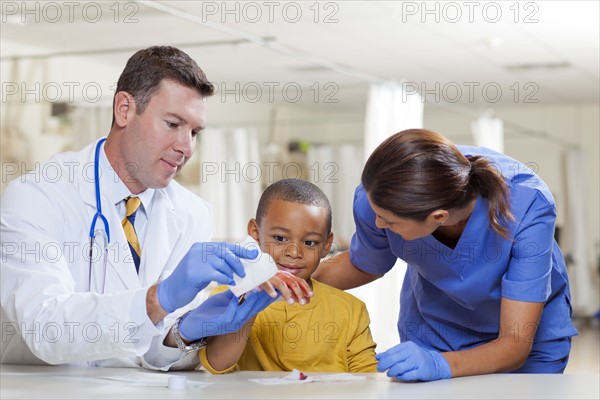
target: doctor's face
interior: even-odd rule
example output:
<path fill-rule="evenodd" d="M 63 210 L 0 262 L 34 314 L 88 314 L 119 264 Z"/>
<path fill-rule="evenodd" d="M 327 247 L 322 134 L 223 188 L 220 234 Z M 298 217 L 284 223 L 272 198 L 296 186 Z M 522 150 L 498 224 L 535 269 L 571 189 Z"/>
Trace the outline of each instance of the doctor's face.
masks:
<path fill-rule="evenodd" d="M 194 89 L 185 86 L 171 80 L 162 80 L 158 90 L 151 98 L 145 110 L 138 116 L 133 106 L 128 114 L 128 119 L 119 149 L 121 155 L 120 159 L 125 161 L 126 177 L 121 178 L 134 195 L 148 188 L 165 188 L 193 154 L 196 142 L 196 137 L 205 125 L 206 111 L 206 100 Z"/>
<path fill-rule="evenodd" d="M 333 234 L 328 232 L 327 221 L 327 210 L 322 207 L 276 199 L 271 199 L 259 226 L 255 219 L 250 220 L 248 227 L 248 232 L 260 245 L 262 251 L 271 255 L 276 263 L 279 270 L 286 271 L 302 279 L 308 279 L 316 269 L 321 261 L 328 253 L 333 240 Z"/>

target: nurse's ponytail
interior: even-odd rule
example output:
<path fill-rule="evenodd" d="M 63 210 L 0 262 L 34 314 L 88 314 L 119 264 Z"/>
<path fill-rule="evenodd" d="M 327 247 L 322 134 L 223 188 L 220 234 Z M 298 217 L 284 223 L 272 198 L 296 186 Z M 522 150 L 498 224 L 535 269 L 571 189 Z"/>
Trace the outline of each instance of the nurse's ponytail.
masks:
<path fill-rule="evenodd" d="M 509 238 L 509 232 L 502 224 L 508 221 L 515 219 L 510 211 L 510 207 L 508 199 L 509 195 L 509 191 L 508 186 L 499 171 L 494 167 L 490 161 L 480 156 L 469 156 L 466 157 L 470 164 L 470 169 L 468 181 L 468 188 L 472 193 L 479 194 L 488 201 L 488 218 L 493 229 L 504 238 Z"/>
<path fill-rule="evenodd" d="M 389 211 L 402 218 L 423 221 L 434 211 L 440 209 L 454 209 L 466 207 L 473 199 L 480 195 L 488 201 L 488 216 L 492 229 L 505 238 L 509 239 L 509 232 L 504 224 L 514 219 L 510 211 L 508 186 L 500 173 L 489 160 L 478 156 L 465 157 L 452 142 L 438 133 L 421 129 L 410 129 L 398 133 L 385 140 L 370 156 L 363 170 L 361 181 L 371 200 L 379 207 Z"/>

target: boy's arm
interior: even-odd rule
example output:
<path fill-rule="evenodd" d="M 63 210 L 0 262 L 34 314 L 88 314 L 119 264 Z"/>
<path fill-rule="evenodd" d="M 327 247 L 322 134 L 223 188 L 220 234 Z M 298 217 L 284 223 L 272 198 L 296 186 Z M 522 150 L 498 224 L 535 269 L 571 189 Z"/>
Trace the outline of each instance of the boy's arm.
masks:
<path fill-rule="evenodd" d="M 364 304 L 360 302 L 360 307 L 355 314 L 357 318 L 354 322 L 354 335 L 350 339 L 347 350 L 348 352 L 348 372 L 377 372 L 377 361 L 375 357 L 375 350 L 376 344 L 374 341 L 369 327 L 370 321 L 368 313 Z"/>
<path fill-rule="evenodd" d="M 207 341 L 207 345 L 199 351 L 199 357 L 202 365 L 210 372 L 214 374 L 223 374 L 233 371 L 246 346 L 256 315 L 248 320 L 240 330 L 232 333 L 210 337 Z M 296 301 L 303 305 L 309 302 L 313 294 L 312 290 L 304 279 L 298 278 L 289 273 L 278 271 L 276 275 L 259 287 L 274 298 L 280 295 L 289 303 L 292 304 Z M 212 295 L 227 290 L 226 286 L 220 286 L 213 290 Z"/>
<path fill-rule="evenodd" d="M 233 333 L 210 337 L 207 341 L 206 347 L 200 349 L 199 357 L 202 364 L 208 371 L 214 374 L 222 374 L 232 372 L 235 368 L 246 346 L 255 317 L 253 317 L 238 331 Z"/>

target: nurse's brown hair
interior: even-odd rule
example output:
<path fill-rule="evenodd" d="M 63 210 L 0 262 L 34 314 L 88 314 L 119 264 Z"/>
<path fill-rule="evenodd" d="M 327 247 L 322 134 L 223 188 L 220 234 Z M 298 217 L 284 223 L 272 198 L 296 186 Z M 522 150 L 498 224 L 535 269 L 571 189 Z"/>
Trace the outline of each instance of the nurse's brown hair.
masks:
<path fill-rule="evenodd" d="M 509 238 L 509 232 L 503 224 L 514 219 L 510 211 L 509 202 L 509 188 L 501 175 L 488 159 L 478 156 L 465 157 L 450 140 L 435 132 L 422 129 L 409 129 L 395 134 L 379 145 L 369 158 L 362 173 L 362 183 L 372 202 L 380 208 L 389 211 L 402 218 L 423 222 L 432 211 L 442 209 L 447 210 L 466 207 L 473 199 L 480 195 L 488 201 L 488 216 L 493 230 L 505 238 Z"/>

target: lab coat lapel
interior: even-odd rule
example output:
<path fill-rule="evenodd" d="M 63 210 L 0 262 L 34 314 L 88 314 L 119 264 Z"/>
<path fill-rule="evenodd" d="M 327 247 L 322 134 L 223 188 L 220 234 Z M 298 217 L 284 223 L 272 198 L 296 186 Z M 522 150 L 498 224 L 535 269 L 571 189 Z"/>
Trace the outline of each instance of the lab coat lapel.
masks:
<path fill-rule="evenodd" d="M 173 204 L 165 191 L 159 189 L 155 191 L 152 207 L 148 215 L 148 219 L 142 253 L 140 271 L 143 287 L 156 283 L 164 269 L 170 267 L 166 265 L 183 231 L 183 222 L 181 218 L 175 211 Z"/>
<path fill-rule="evenodd" d="M 96 211 L 95 186 L 94 179 L 94 154 L 97 142 L 94 142 L 81 151 L 79 155 L 77 165 L 79 168 L 79 172 L 75 176 L 77 180 L 77 184 L 78 190 L 84 203 L 91 207 L 93 210 L 91 215 L 93 216 Z"/>

